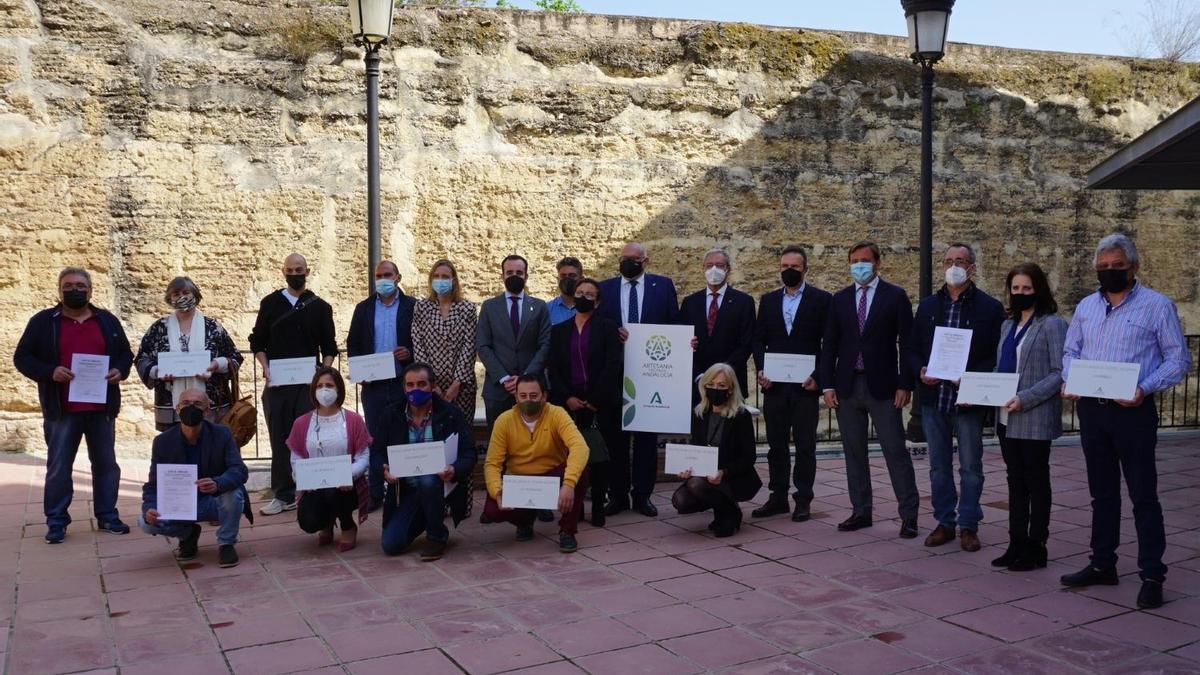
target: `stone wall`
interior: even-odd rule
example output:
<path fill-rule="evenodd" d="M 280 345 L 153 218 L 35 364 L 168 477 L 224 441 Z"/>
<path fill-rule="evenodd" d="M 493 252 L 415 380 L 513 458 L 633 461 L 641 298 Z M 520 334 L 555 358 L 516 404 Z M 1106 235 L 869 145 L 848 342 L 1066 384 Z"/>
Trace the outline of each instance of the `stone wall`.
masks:
<path fill-rule="evenodd" d="M 775 251 L 793 241 L 811 248 L 811 281 L 830 289 L 846 283 L 845 245 L 866 236 L 886 245 L 885 275 L 915 291 L 917 272 L 919 102 L 917 70 L 904 58 L 905 44 L 889 37 L 657 19 L 481 10 L 399 10 L 381 81 L 383 248 L 401 267 L 408 292 L 424 293 L 427 265 L 443 255 L 458 261 L 469 297 L 478 300 L 499 290 L 497 260 L 514 251 L 531 259 L 533 292 L 547 298 L 553 293 L 555 259 L 576 254 L 594 275 L 611 275 L 621 242 L 635 238 L 649 245 L 653 269 L 671 275 L 685 293 L 700 288 L 699 254 L 715 244 L 731 249 L 735 284 L 757 294 L 775 284 Z M 366 285 L 364 106 L 362 52 L 338 42 L 348 30 L 345 8 L 258 0 L 0 0 L 0 323 L 0 352 L 10 354 L 29 314 L 52 303 L 57 269 L 81 263 L 96 272 L 96 300 L 120 314 L 134 343 L 163 311 L 161 292 L 168 278 L 188 273 L 204 288 L 204 308 L 245 344 L 259 297 L 281 285 L 280 262 L 293 249 L 309 256 L 313 288 L 333 302 L 341 336 Z M 1117 228 L 1135 232 L 1145 252 L 1145 279 L 1177 300 L 1190 330 L 1200 330 L 1200 303 L 1190 245 L 1200 234 L 1200 195 L 1184 192 L 1085 192 L 1084 171 L 1200 91 L 1200 66 L 953 45 L 938 75 L 936 126 L 935 241 L 965 240 L 979 247 L 981 285 L 995 293 L 1009 265 L 1029 258 L 1043 263 L 1068 308 L 1091 287 L 1090 248 L 1100 235 Z M 0 447 L 41 446 L 34 385 L 20 377 L 0 392 Z M 118 432 L 130 451 L 144 450 L 152 429 L 147 390 L 130 380 Z"/>

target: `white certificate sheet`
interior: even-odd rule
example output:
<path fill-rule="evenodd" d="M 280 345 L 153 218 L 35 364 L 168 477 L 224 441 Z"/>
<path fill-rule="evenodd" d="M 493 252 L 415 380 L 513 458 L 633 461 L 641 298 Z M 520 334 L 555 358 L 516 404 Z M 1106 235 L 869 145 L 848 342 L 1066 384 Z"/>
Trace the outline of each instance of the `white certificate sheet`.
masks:
<path fill-rule="evenodd" d="M 1019 375 L 1014 373 L 964 372 L 960 381 L 957 397 L 957 403 L 987 406 L 1002 406 L 1016 395 Z"/>
<path fill-rule="evenodd" d="M 157 373 L 159 380 L 165 376 L 184 377 L 192 377 L 206 372 L 212 363 L 211 351 L 184 352 L 169 351 L 157 353 Z"/>
<path fill-rule="evenodd" d="M 1066 393 L 1080 396 L 1120 400 L 1132 400 L 1135 396 L 1140 374 L 1140 364 L 1134 363 L 1076 360 L 1070 362 L 1066 388 Z"/>
<path fill-rule="evenodd" d="M 397 376 L 396 367 L 396 360 L 392 352 L 376 353 L 349 357 L 349 379 L 353 382 L 359 383 L 393 379 Z"/>
<path fill-rule="evenodd" d="M 349 454 L 326 457 L 321 457 L 296 460 L 295 467 L 296 489 L 304 491 L 349 486 L 353 484 L 352 473 L 352 458 Z"/>
<path fill-rule="evenodd" d="M 439 473 L 447 465 L 444 461 L 446 456 L 446 442 L 428 442 L 387 446 L 389 473 L 394 477 L 398 478 L 429 475 Z"/>
<path fill-rule="evenodd" d="M 764 374 L 771 382 L 804 383 L 814 372 L 816 359 L 815 355 L 801 354 L 764 353 Z"/>
<path fill-rule="evenodd" d="M 561 478 L 554 476 L 532 476 L 504 475 L 502 487 L 502 506 L 506 508 L 524 508 L 546 510 L 555 510 L 558 506 L 558 500 Z"/>
<path fill-rule="evenodd" d="M 444 445 L 445 459 L 445 464 L 451 466 L 457 461 L 458 451 L 458 433 L 450 435 L 446 440 Z M 448 496 L 458 485 L 457 481 L 454 482 L 444 483 L 444 496 Z"/>
<path fill-rule="evenodd" d="M 109 355 L 73 354 L 70 368 L 75 377 L 70 381 L 68 389 L 68 401 L 78 403 L 90 403 L 105 404 L 107 399 L 108 383 L 105 378 L 110 370 Z"/>
<path fill-rule="evenodd" d="M 157 509 L 160 520 L 197 521 L 198 490 L 196 484 L 198 477 L 198 466 L 193 464 L 156 464 Z"/>
<path fill-rule="evenodd" d="M 939 326 L 935 328 L 931 352 L 926 369 L 926 376 L 949 381 L 958 381 L 966 370 L 971 344 L 972 330 Z"/>
<path fill-rule="evenodd" d="M 270 387 L 300 384 L 310 385 L 315 373 L 317 362 L 315 356 L 283 359 L 274 359 L 269 361 L 270 381 Z"/>
<path fill-rule="evenodd" d="M 690 470 L 693 475 L 706 477 L 716 475 L 718 468 L 718 448 L 714 446 L 704 446 L 667 443 L 665 447 L 665 456 L 664 473 L 671 474 L 677 474 Z"/>

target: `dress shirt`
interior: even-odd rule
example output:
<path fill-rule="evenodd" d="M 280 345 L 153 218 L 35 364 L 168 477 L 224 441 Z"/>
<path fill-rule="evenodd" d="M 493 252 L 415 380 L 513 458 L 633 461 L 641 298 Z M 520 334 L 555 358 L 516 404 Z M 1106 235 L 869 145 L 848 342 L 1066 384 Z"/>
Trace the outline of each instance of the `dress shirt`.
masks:
<path fill-rule="evenodd" d="M 794 294 L 789 294 L 787 287 L 783 287 L 782 298 L 782 314 L 787 334 L 790 335 L 803 295 L 807 283 L 803 281 Z"/>
<path fill-rule="evenodd" d="M 631 280 L 622 276 L 620 297 L 621 307 L 621 325 L 623 326 L 627 323 L 629 308 L 629 303 L 628 299 Z M 638 299 L 639 317 L 645 315 L 645 289 L 646 275 L 644 273 L 632 281 L 637 281 L 636 292 Z"/>
<path fill-rule="evenodd" d="M 562 323 L 575 317 L 575 308 L 567 306 L 561 295 L 560 295 L 547 302 L 547 307 L 549 311 L 549 318 L 552 326 Z"/>
<path fill-rule="evenodd" d="M 717 294 L 717 302 L 718 310 L 723 304 L 724 298 L 728 289 L 728 284 L 723 284 L 715 291 Z M 714 292 L 711 287 L 706 285 L 704 293 L 705 295 L 705 300 L 704 307 L 706 314 L 712 301 L 712 295 Z"/>
<path fill-rule="evenodd" d="M 383 302 L 382 297 L 376 294 L 375 298 L 374 327 L 374 353 L 392 352 L 398 347 L 396 326 L 399 304 L 399 293 L 397 292 L 389 306 Z"/>
<path fill-rule="evenodd" d="M 867 289 L 866 314 L 869 320 L 871 308 L 880 280 L 880 277 L 877 273 L 875 277 L 871 282 L 864 287 Z M 856 312 L 861 295 L 863 286 L 859 285 L 855 282 L 855 292 L 853 300 L 853 307 Z"/>
<path fill-rule="evenodd" d="M 510 315 L 512 304 L 512 298 L 517 298 L 518 322 L 519 324 L 523 323 L 525 293 L 522 290 L 522 294 L 514 295 L 506 291 L 505 290 L 504 299 L 504 309 L 506 316 Z"/>

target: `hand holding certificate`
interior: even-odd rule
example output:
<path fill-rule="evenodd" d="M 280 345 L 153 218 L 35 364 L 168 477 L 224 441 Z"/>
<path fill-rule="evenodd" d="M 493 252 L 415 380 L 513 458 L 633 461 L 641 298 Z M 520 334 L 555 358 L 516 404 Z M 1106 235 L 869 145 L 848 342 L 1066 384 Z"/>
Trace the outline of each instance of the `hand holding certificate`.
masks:
<path fill-rule="evenodd" d="M 169 351 L 157 353 L 157 375 L 159 379 L 169 376 L 183 378 L 196 376 L 205 373 L 212 363 L 211 351 L 184 352 Z"/>
<path fill-rule="evenodd" d="M 350 455 L 329 456 L 296 460 L 295 465 L 296 489 L 304 491 L 349 486 L 353 485 L 352 470 L 352 459 Z"/>
<path fill-rule="evenodd" d="M 355 383 L 379 381 L 393 379 L 397 376 L 396 367 L 396 358 L 391 351 L 349 357 L 349 379 Z"/>
<path fill-rule="evenodd" d="M 1019 375 L 1015 373 L 1000 373 L 964 372 L 961 378 L 957 398 L 957 404 L 965 404 L 1000 407 L 1004 405 L 1016 395 Z"/>
<path fill-rule="evenodd" d="M 972 330 L 937 326 L 935 328 L 931 352 L 924 376 L 953 382 L 960 380 L 966 369 L 970 351 Z"/>
<path fill-rule="evenodd" d="M 315 356 L 283 359 L 273 359 L 269 361 L 270 380 L 269 387 L 302 384 L 309 385 L 315 373 L 317 362 Z"/>
<path fill-rule="evenodd" d="M 71 371 L 75 377 L 70 382 L 68 389 L 68 402 L 91 403 L 104 404 L 107 400 L 108 384 L 107 377 L 109 370 L 109 355 L 77 354 L 72 354 L 71 365 Z"/>
<path fill-rule="evenodd" d="M 1065 393 L 1078 396 L 1129 401 L 1135 399 L 1140 373 L 1140 364 L 1130 363 L 1076 360 L 1070 362 L 1069 371 L 1065 389 Z"/>
<path fill-rule="evenodd" d="M 718 470 L 718 447 L 668 443 L 665 448 L 666 452 L 664 468 L 664 472 L 668 474 L 679 474 L 689 470 L 694 475 L 707 477 L 716 475 Z"/>
<path fill-rule="evenodd" d="M 157 513 L 159 519 L 166 520 L 191 521 L 197 520 L 198 494 L 197 488 L 198 466 L 193 464 L 156 464 Z"/>
<path fill-rule="evenodd" d="M 802 354 L 764 353 L 763 370 L 764 376 L 772 382 L 803 383 L 811 376 L 815 369 L 815 355 Z"/>
<path fill-rule="evenodd" d="M 501 506 L 506 509 L 521 508 L 545 510 L 557 510 L 559 501 L 560 484 L 561 478 L 554 476 L 523 476 L 510 474 L 503 476 L 501 499 Z"/>

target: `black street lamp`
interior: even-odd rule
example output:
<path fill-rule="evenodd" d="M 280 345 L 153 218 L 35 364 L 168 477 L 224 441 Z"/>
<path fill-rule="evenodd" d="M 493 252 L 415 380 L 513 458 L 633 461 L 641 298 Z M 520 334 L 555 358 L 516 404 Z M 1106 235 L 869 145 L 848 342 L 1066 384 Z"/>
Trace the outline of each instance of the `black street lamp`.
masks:
<path fill-rule="evenodd" d="M 374 292 L 374 270 L 380 259 L 380 205 L 379 182 L 380 169 L 379 156 L 378 83 L 380 69 L 380 49 L 388 40 L 392 24 L 394 0 L 349 0 L 352 32 L 356 43 L 364 47 L 367 96 L 368 132 L 367 136 L 368 194 L 368 295 Z"/>
<path fill-rule="evenodd" d="M 944 56 L 949 18 L 955 0 L 900 0 L 907 20 L 911 57 L 922 69 L 922 129 L 920 243 L 920 297 L 925 298 L 933 293 L 932 262 L 932 172 L 933 168 L 932 137 L 933 114 L 932 109 L 932 97 L 934 81 L 934 65 Z"/>

